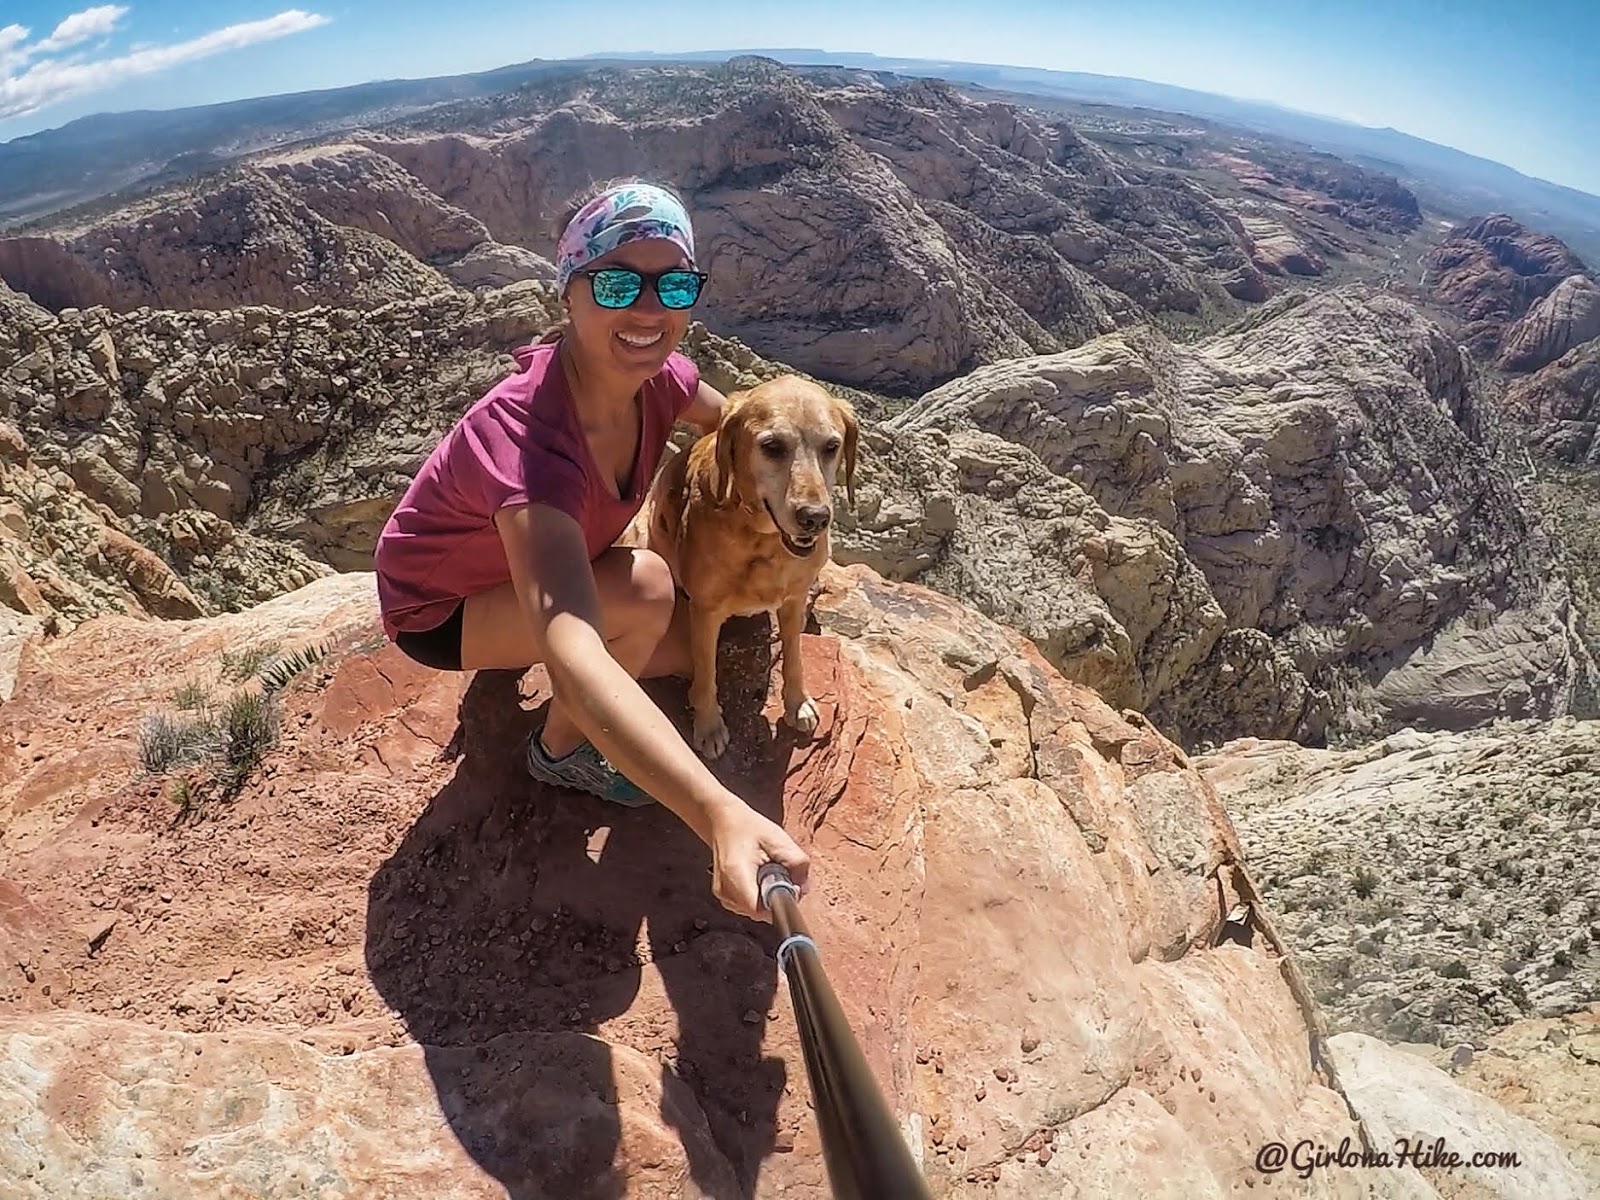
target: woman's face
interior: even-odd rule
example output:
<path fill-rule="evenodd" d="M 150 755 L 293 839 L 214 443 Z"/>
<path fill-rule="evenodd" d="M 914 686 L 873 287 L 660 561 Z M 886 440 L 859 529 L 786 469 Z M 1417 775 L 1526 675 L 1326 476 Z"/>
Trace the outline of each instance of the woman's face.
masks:
<path fill-rule="evenodd" d="M 576 275 L 569 285 L 566 298 L 572 337 L 591 362 L 619 373 L 647 378 L 659 371 L 687 333 L 691 309 L 667 309 L 661 303 L 652 280 L 647 279 L 637 298 L 627 308 L 611 309 L 600 306 L 593 297 L 591 278 Z M 679 246 L 662 238 L 625 244 L 585 266 L 586 272 L 607 267 L 626 267 L 649 275 L 690 265 Z"/>

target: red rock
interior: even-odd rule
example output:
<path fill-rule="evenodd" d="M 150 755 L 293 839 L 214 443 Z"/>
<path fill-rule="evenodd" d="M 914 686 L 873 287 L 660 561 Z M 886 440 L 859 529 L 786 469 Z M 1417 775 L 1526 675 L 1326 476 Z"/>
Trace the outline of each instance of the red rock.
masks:
<path fill-rule="evenodd" d="M 246 613 L 180 623 L 111 616 L 88 622 L 25 663 L 0 717 L 0 961 L 74 962 L 75 990 L 46 1000 L 31 982 L 0 1004 L 0 1173 L 59 1195 L 134 1164 L 162 1194 L 185 1198 L 241 1188 L 264 1153 L 282 1181 L 345 1178 L 358 1193 L 435 1200 L 505 1194 L 825 1198 L 829 1194 L 791 1000 L 773 959 L 774 929 L 733 919 L 710 896 L 707 850 L 665 809 L 619 810 L 530 783 L 517 750 L 534 722 L 512 672 L 442 675 L 414 666 L 375 636 L 370 576 L 329 577 Z M 1273 943 L 1208 945 L 1241 875 L 1236 837 L 1209 786 L 1158 733 L 1061 679 L 1027 642 L 933 592 L 830 566 L 802 649 L 823 722 L 809 740 L 785 732 L 762 623 L 733 623 L 724 642 L 732 748 L 713 768 L 754 805 L 779 816 L 815 857 L 815 889 L 804 905 L 830 979 L 893 1111 L 924 1115 L 925 1168 L 935 1195 L 959 1194 L 968 1154 L 1000 1196 L 1225 1193 L 1250 1176 L 1253 1149 L 1284 1129 L 1334 1145 L 1357 1128 L 1307 1057 L 1308 1030 Z M 268 758 L 281 786 L 269 800 L 258 780 L 174 830 L 170 803 L 137 776 L 137 727 L 199 661 L 269 635 L 289 645 L 326 642 L 325 681 L 286 689 L 282 740 Z M 84 958 L 81 937 L 99 892 L 139 894 L 146 880 L 172 880 L 169 920 Z M 1226 1079 L 1228 1104 L 1156 1102 L 1134 1073 L 1177 1059 Z M 1050 1042 L 1029 1064 L 1027 1085 L 988 1096 L 979 1081 L 1017 1052 L 1020 1009 Z M 323 940 L 329 928 L 361 947 L 361 973 L 343 977 Z M 1060 1127 L 1060 1145 L 1024 1164 L 1007 1156 L 1036 1130 Z M 115 1022 L 85 1017 L 86 994 L 128 1000 Z M 670 716 L 683 719 L 682 685 L 650 685 Z M 281 1124 L 254 1123 L 271 1093 L 297 1115 Z M 967 689 L 974 665 L 988 662 L 1005 687 Z M 4 749 L 31 738 L 50 750 L 42 763 Z M 222 969 L 237 968 L 223 1008 L 216 1005 Z M 956 1128 L 961 1157 L 932 1153 Z M 104 735 L 65 717 L 93 711 Z M 47 1111 L 22 1141 L 8 1134 Z"/>
<path fill-rule="evenodd" d="M 1496 214 L 1456 227 L 1424 257 L 1427 279 L 1435 298 L 1462 318 L 1461 338 L 1486 361 L 1493 361 L 1513 326 L 1565 280 L 1584 271 L 1584 264 L 1556 237 L 1529 229 L 1508 215 Z"/>

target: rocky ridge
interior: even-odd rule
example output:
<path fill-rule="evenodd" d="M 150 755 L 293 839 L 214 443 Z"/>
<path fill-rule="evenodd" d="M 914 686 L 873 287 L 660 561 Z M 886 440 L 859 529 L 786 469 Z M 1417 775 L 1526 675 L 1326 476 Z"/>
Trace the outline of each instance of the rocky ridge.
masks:
<path fill-rule="evenodd" d="M 1116 328 L 1150 320 L 1203 329 L 1272 294 L 1271 276 L 1305 269 L 1290 211 L 1247 222 L 1187 175 L 1119 159 L 1060 120 L 1005 104 L 974 102 L 931 80 L 893 88 L 864 73 L 824 86 L 767 61 L 744 60 L 721 67 L 594 71 L 286 152 L 266 153 L 203 181 L 171 188 L 104 217 L 81 216 L 0 244 L 0 278 L 48 308 L 377 306 L 442 291 L 549 277 L 553 224 L 569 194 L 598 177 L 639 172 L 672 180 L 691 198 L 703 262 L 716 278 L 704 304 L 707 323 L 779 360 L 831 380 L 909 396 L 984 363 L 1066 348 Z M 1369 222 L 1336 202 L 1318 220 Z M 1322 241 L 1321 264 L 1356 252 Z"/>
<path fill-rule="evenodd" d="M 1480 361 L 1496 369 L 1504 396 L 1503 406 L 1529 458 L 1529 471 L 1539 476 L 1538 495 L 1547 524 L 1559 534 L 1561 556 L 1590 613 L 1600 590 L 1600 561 L 1594 553 L 1590 504 L 1594 491 L 1593 469 L 1600 461 L 1600 286 L 1591 270 L 1558 239 L 1534 232 L 1501 213 L 1455 229 L 1427 258 L 1434 299 L 1448 309 Z M 1589 617 L 1590 645 L 1600 647 L 1596 618 Z"/>
<path fill-rule="evenodd" d="M 1600 284 L 1586 265 L 1557 239 L 1535 233 L 1501 214 L 1455 230 L 1429 257 L 1434 296 L 1464 322 L 1461 333 L 1480 358 L 1507 373 L 1507 407 L 1536 457 L 1562 463 L 1586 463 L 1593 450 L 1600 381 L 1593 364 L 1600 353 Z"/>
<path fill-rule="evenodd" d="M 523 247 L 496 243 L 482 222 L 427 190 L 393 160 L 360 144 L 334 144 L 263 159 L 259 172 L 295 194 L 322 217 L 338 225 L 354 227 L 391 241 L 416 259 L 439 270 L 456 285 L 469 289 L 502 286 L 525 279 L 554 280 L 556 271 L 551 261 Z"/>
<path fill-rule="evenodd" d="M 1561 326 L 1547 319 L 1555 314 L 1547 309 L 1539 337 L 1515 334 L 1518 325 L 1528 314 L 1575 276 L 1587 276 L 1587 267 L 1559 238 L 1529 229 L 1506 214 L 1491 214 L 1477 221 L 1452 228 L 1444 240 L 1426 254 L 1423 263 L 1427 285 L 1437 300 L 1462 318 L 1462 341 L 1485 361 L 1494 361 L 1509 341 L 1522 343 L 1520 354 L 1532 361 L 1547 354 L 1547 347 L 1566 338 Z"/>
<path fill-rule="evenodd" d="M 891 418 L 895 405 L 851 392 L 867 425 L 858 514 L 841 513 L 837 557 L 938 587 L 1023 630 L 1070 676 L 1098 687 L 1115 703 L 1149 712 L 1186 745 L 1250 733 L 1316 738 L 1398 720 L 1457 720 L 1568 711 L 1588 667 L 1573 639 L 1567 595 L 1487 427 L 1476 391 L 1438 335 L 1393 301 L 1359 292 L 1279 305 L 1253 326 L 1194 348 L 1153 335 L 1110 334 L 1072 352 L 984 369 Z M 366 569 L 378 528 L 427 450 L 462 410 L 512 366 L 508 354 L 557 318 L 548 284 L 529 281 L 478 296 L 450 292 L 358 313 L 347 309 L 52 314 L 11 296 L 14 368 L 0 379 L 0 419 L 13 422 L 34 461 L 66 478 L 119 531 L 156 551 L 188 591 L 223 609 L 257 601 L 331 569 Z M 713 384 L 729 391 L 784 369 L 696 325 L 685 347 Z M 1436 510 L 1432 528 L 1412 523 L 1418 505 Z M 1398 660 L 1441 631 L 1430 653 Z M 1433 689 L 1446 669 L 1445 714 Z"/>
<path fill-rule="evenodd" d="M 450 288 L 449 280 L 386 237 L 324 218 L 293 189 L 261 172 L 239 168 L 195 191 L 182 190 L 139 202 L 86 227 L 0 239 L 0 279 L 48 309 L 103 307 L 122 312 L 144 307 L 172 309 L 214 309 L 263 304 L 294 311 L 329 303 L 373 305 Z"/>
<path fill-rule="evenodd" d="M 1105 665 L 1095 684 L 1194 741 L 1230 737 L 1229 728 L 1303 739 L 1411 723 L 1463 727 L 1501 715 L 1567 712 L 1594 675 L 1567 584 L 1551 575 L 1553 554 L 1483 390 L 1450 340 L 1403 302 L 1347 288 L 1321 297 L 1278 300 L 1234 330 L 1187 348 L 1151 336 L 1109 335 L 1070 352 L 984 368 L 935 391 L 884 423 L 894 482 L 866 498 L 860 533 L 843 532 L 844 551 L 891 573 L 922 572 L 962 595 L 980 594 L 1064 661 L 1087 656 Z M 1060 601 L 1090 587 L 1101 594 L 1120 629 L 1090 615 L 1060 617 Z M 1103 511 L 1075 530 L 1083 493 Z M 936 566 L 947 545 L 961 556 Z M 911 467 L 944 457 L 946 467 Z"/>
<path fill-rule="evenodd" d="M 1207 162 L 1235 176 L 1253 196 L 1270 202 L 1280 213 L 1325 215 L 1354 230 L 1373 230 L 1394 234 L 1406 234 L 1421 226 L 1423 215 L 1416 196 L 1393 177 L 1374 172 L 1325 153 L 1290 154 L 1256 143 L 1232 153 L 1209 152 Z M 1317 221 L 1316 230 L 1323 237 L 1329 236 L 1329 224 Z"/>

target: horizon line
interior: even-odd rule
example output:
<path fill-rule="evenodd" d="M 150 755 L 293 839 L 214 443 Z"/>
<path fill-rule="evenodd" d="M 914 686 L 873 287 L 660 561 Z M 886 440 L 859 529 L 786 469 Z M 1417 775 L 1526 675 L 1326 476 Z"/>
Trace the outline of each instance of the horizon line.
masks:
<path fill-rule="evenodd" d="M 827 60 L 830 55 L 875 59 L 884 63 L 921 64 L 934 67 L 967 67 L 1021 71 L 1139 84 L 1237 104 L 1258 106 L 1333 125 L 1402 137 L 1491 165 L 1543 186 L 1561 189 L 1600 203 L 1600 193 L 1527 173 L 1507 163 L 1389 125 L 1371 125 L 1332 114 L 1290 106 L 1274 100 L 1239 96 L 1141 77 L 983 61 L 881 54 L 875 51 L 802 47 L 705 48 L 683 51 L 598 51 L 558 58 L 532 57 L 475 70 L 438 74 L 378 76 L 325 87 L 260 93 L 210 103 L 98 110 L 28 133 L 0 140 L 0 148 L 54 133 L 79 123 L 112 117 L 215 109 L 283 97 L 326 94 L 391 83 L 415 83 L 485 75 L 534 64 L 580 64 L 603 62 L 693 61 L 696 57 L 767 57 L 784 66 L 835 66 L 851 70 L 850 63 Z M 1108 107 L 1161 112 L 1175 111 L 1147 104 L 1083 100 Z M 819 55 L 823 61 L 785 63 L 773 55 Z M 1226 124 L 1226 117 L 1185 114 Z M 881 69 L 893 74 L 910 74 L 888 66 Z M 1302 140 L 1287 134 L 1276 133 L 1288 141 Z M 967 80 L 973 86 L 988 87 L 977 80 Z"/>

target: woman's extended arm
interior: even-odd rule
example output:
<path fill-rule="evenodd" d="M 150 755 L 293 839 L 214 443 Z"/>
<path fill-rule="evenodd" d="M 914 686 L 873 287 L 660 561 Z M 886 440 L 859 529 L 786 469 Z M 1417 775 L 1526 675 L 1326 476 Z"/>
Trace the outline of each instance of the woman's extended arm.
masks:
<path fill-rule="evenodd" d="M 496 518 L 515 586 L 554 688 L 582 733 L 616 768 L 680 817 L 713 851 L 713 891 L 726 907 L 756 919 L 766 919 L 757 897 L 756 872 L 767 861 L 783 862 L 804 892 L 808 858 L 780 826 L 759 814 L 717 780 L 654 702 L 608 651 L 603 634 L 599 598 L 582 531 L 572 517 L 549 506 L 539 504 L 502 509 Z"/>

